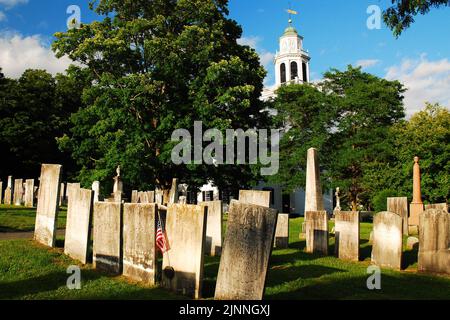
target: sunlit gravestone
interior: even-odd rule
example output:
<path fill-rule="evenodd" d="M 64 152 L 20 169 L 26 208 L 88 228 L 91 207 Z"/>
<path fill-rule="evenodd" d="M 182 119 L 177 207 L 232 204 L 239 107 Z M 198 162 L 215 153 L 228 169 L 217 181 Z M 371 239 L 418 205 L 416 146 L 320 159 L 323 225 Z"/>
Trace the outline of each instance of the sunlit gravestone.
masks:
<path fill-rule="evenodd" d="M 170 204 L 167 211 L 165 230 L 168 250 L 163 255 L 163 268 L 162 282 L 164 287 L 174 292 L 192 297 L 196 299 L 201 298 L 201 292 L 203 276 L 204 242 L 206 233 L 207 211 L 206 207 L 198 205 Z"/>
<path fill-rule="evenodd" d="M 387 211 L 390 212 L 396 213 L 402 217 L 403 221 L 403 232 L 404 236 L 409 234 L 408 229 L 408 202 L 407 197 L 390 197 L 392 198 L 387 198 Z"/>
<path fill-rule="evenodd" d="M 29 208 L 33 208 L 34 206 L 34 179 L 27 179 L 25 185 L 25 189 L 24 202 L 25 206 Z"/>
<path fill-rule="evenodd" d="M 123 274 L 128 277 L 136 281 L 142 282 L 149 285 L 155 285 L 157 277 L 157 265 L 156 244 L 155 240 L 156 234 L 156 230 L 157 204 L 124 204 L 123 223 Z"/>
<path fill-rule="evenodd" d="M 88 263 L 88 253 L 90 229 L 92 218 L 94 191 L 87 189 L 74 189 L 71 190 L 71 195 L 68 201 L 67 217 L 64 252 L 68 255 L 84 264 Z"/>
<path fill-rule="evenodd" d="M 306 252 L 311 253 L 317 253 L 325 255 L 329 254 L 328 253 L 328 242 L 329 238 L 328 223 L 328 215 L 326 211 L 308 211 L 305 215 L 306 239 Z"/>
<path fill-rule="evenodd" d="M 12 204 L 12 200 L 13 184 L 12 176 L 8 176 L 7 186 L 5 190 L 4 199 L 4 204 L 6 205 L 10 205 Z"/>
<path fill-rule="evenodd" d="M 274 247 L 278 249 L 284 249 L 288 248 L 289 244 L 289 214 L 279 213 L 278 215 L 276 231 L 275 236 Z"/>
<path fill-rule="evenodd" d="M 14 185 L 13 204 L 16 206 L 21 206 L 22 204 L 24 192 L 23 183 L 23 179 L 15 179 L 14 184 Z"/>
<path fill-rule="evenodd" d="M 218 256 L 221 254 L 222 246 L 222 234 L 223 216 L 222 201 L 211 201 L 207 202 L 203 202 L 199 205 L 207 207 L 207 225 L 206 230 L 205 249 L 205 253 L 211 256 Z"/>
<path fill-rule="evenodd" d="M 257 205 L 266 207 L 270 207 L 270 204 L 271 192 L 269 191 L 247 190 L 240 190 L 239 193 L 239 202 L 244 203 Z"/>
<path fill-rule="evenodd" d="M 59 199 L 60 183 L 62 171 L 62 165 L 43 164 L 41 168 L 39 191 L 37 206 L 35 227 L 34 240 L 50 247 L 54 247 L 56 242 L 57 219 L 59 210 Z"/>
<path fill-rule="evenodd" d="M 224 242 L 217 280 L 215 295 L 215 299 L 222 300 L 261 300 L 264 294 L 268 265 L 272 250 L 277 220 L 277 210 L 261 206 L 254 205 L 233 200 L 230 205 L 227 230 Z"/>
<path fill-rule="evenodd" d="M 358 212 L 335 211 L 335 255 L 339 258 L 345 260 L 355 261 L 359 261 L 360 232 L 360 213 Z"/>

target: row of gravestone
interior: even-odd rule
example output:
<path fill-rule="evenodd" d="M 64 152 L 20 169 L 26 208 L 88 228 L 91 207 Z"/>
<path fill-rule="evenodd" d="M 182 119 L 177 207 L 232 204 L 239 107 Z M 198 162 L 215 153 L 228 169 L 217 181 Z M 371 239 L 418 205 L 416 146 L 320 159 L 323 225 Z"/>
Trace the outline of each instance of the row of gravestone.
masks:
<path fill-rule="evenodd" d="M 34 206 L 35 200 L 37 198 L 38 188 L 34 186 L 35 179 L 25 179 L 25 183 L 23 179 L 17 179 L 13 180 L 12 176 L 9 176 L 6 188 L 3 196 L 3 183 L 4 182 L 0 181 L 0 205 L 3 199 L 3 204 L 8 205 L 25 206 L 31 208 Z"/>
<path fill-rule="evenodd" d="M 428 209 L 420 214 L 418 265 L 418 270 L 430 272 L 450 274 L 450 214 L 444 209 Z M 381 212 L 374 215 L 371 261 L 376 265 L 400 270 L 402 268 L 404 219 L 400 214 L 393 212 Z M 338 258 L 353 261 L 359 261 L 360 245 L 360 212 L 353 212 L 335 211 L 335 254 Z M 307 212 L 305 217 L 306 237 L 306 252 L 328 254 L 328 242 L 329 238 L 328 225 L 328 215 L 326 211 Z"/>
<path fill-rule="evenodd" d="M 73 187 L 69 191 L 64 253 L 83 263 L 87 263 L 91 224 L 93 244 L 92 260 L 94 267 L 114 273 L 121 273 L 130 278 L 150 284 L 155 284 L 161 272 L 161 285 L 178 293 L 200 298 L 203 278 L 203 260 L 205 252 L 214 255 L 222 254 L 217 279 L 215 299 L 262 299 L 264 291 L 267 270 L 276 232 L 278 214 L 276 210 L 253 204 L 261 202 L 256 198 L 262 194 L 251 191 L 241 191 L 241 201 L 233 201 L 230 206 L 226 236 L 222 247 L 222 227 L 223 219 L 221 201 L 205 202 L 199 205 L 169 204 L 167 210 L 161 211 L 156 203 L 94 202 L 94 191 Z M 41 172 L 41 191 L 39 195 L 34 240 L 51 247 L 55 245 L 56 226 L 60 186 L 61 166 L 43 164 Z M 161 271 L 157 267 L 157 248 L 156 237 L 158 222 L 164 225 L 166 243 Z M 284 224 L 282 233 L 288 242 L 288 224 Z M 261 195 L 271 197 L 269 192 Z"/>

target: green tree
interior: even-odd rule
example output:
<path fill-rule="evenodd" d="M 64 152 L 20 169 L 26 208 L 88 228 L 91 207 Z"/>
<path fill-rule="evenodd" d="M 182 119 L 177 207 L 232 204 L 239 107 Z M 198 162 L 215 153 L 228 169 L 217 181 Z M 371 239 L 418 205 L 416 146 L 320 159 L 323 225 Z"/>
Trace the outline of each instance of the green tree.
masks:
<path fill-rule="evenodd" d="M 450 6 L 450 0 L 391 0 L 392 6 L 387 9 L 384 13 L 384 20 L 388 27 L 393 30 L 394 34 L 398 38 L 405 29 L 409 28 L 412 23 L 414 23 L 414 17 L 421 13 L 423 15 L 428 13 L 432 8 L 436 8 L 441 7 Z"/>
<path fill-rule="evenodd" d="M 183 128 L 193 131 L 194 121 L 203 121 L 204 129 L 215 128 L 222 130 L 229 128 L 266 128 L 268 116 L 263 112 L 264 104 L 259 99 L 262 90 L 265 72 L 254 49 L 236 44 L 243 31 L 236 22 L 228 18 L 227 0 L 177 0 L 133 1 L 102 0 L 90 2 L 91 8 L 105 17 L 102 21 L 97 21 L 63 33 L 57 33 L 53 48 L 58 56 L 69 55 L 71 59 L 85 65 L 80 69 L 93 84 L 83 90 L 83 99 L 85 106 L 72 116 L 72 131 L 59 140 L 61 148 L 69 151 L 82 169 L 79 177 L 85 185 L 95 179 L 109 183 L 118 164 L 122 165 L 125 184 L 136 188 L 167 187 L 174 176 L 196 188 L 209 179 L 219 184 L 239 186 L 255 177 L 249 166 L 233 166 L 219 167 L 200 165 L 174 165 L 171 160 L 171 151 L 174 145 L 170 140 L 173 130 Z"/>

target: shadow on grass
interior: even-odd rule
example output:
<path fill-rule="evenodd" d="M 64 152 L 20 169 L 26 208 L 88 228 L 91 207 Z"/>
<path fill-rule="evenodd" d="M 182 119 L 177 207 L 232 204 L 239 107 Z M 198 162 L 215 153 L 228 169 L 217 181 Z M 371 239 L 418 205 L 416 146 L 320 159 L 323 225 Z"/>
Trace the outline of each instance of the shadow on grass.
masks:
<path fill-rule="evenodd" d="M 369 240 L 363 239 L 361 239 L 360 242 L 360 261 L 363 261 L 367 259 L 368 257 L 370 260 L 372 251 L 372 246 L 373 245 L 369 244 Z"/>
<path fill-rule="evenodd" d="M 418 262 L 418 246 L 413 246 L 415 247 L 411 250 L 407 250 L 403 252 L 402 267 L 402 269 L 407 269 L 408 267 L 413 265 Z"/>

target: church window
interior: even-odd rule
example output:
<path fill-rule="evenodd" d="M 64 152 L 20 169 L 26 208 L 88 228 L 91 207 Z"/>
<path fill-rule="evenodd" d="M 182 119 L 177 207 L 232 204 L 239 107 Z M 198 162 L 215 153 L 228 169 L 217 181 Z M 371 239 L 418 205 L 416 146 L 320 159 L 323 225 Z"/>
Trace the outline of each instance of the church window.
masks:
<path fill-rule="evenodd" d="M 285 83 L 286 81 L 286 66 L 283 62 L 280 67 L 281 83 Z"/>
<path fill-rule="evenodd" d="M 298 67 L 297 62 L 291 62 L 291 80 L 293 80 L 298 77 Z"/>

